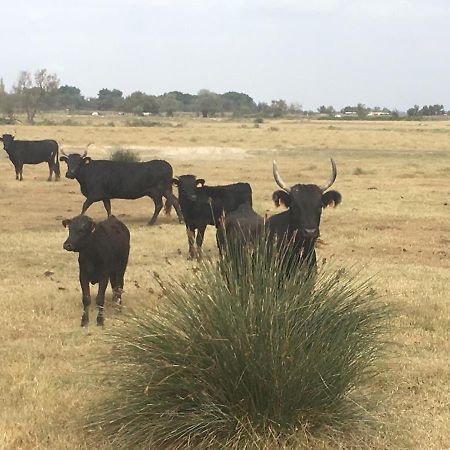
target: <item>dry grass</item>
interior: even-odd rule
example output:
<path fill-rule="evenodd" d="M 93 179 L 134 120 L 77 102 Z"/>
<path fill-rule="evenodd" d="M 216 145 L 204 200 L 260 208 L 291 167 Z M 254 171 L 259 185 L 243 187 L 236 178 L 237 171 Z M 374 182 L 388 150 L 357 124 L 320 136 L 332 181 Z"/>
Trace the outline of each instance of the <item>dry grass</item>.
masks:
<path fill-rule="evenodd" d="M 21 138 L 55 138 L 62 141 L 66 152 L 93 143 L 88 152 L 94 157 L 106 157 L 115 148 L 134 148 L 144 159 L 156 156 L 168 158 L 176 174 L 195 173 L 211 183 L 224 183 L 242 180 L 252 182 L 256 211 L 273 212 L 270 196 L 276 186 L 271 176 L 271 159 L 276 158 L 284 179 L 289 182 L 322 182 L 328 175 L 330 153 L 338 163 L 338 178 L 335 186 L 343 195 L 344 203 L 335 210 L 325 210 L 322 220 L 322 235 L 326 244 L 318 250 L 318 257 L 348 266 L 355 263 L 364 265 L 364 275 L 374 275 L 386 299 L 397 311 L 395 340 L 399 350 L 377 387 L 387 395 L 380 409 L 380 421 L 386 425 L 360 443 L 371 448 L 447 448 L 450 431 L 450 299 L 448 293 L 450 278 L 450 199 L 450 122 L 416 123 L 355 122 L 333 123 L 333 129 L 328 122 L 268 121 L 255 128 L 249 120 L 247 129 L 242 127 L 243 122 L 177 119 L 183 126 L 141 128 L 96 126 L 95 118 L 82 118 L 94 124 L 83 126 L 29 126 L 3 127 L 2 133 L 15 130 Z M 46 183 L 46 166 L 25 166 L 23 183 L 15 182 L 12 164 L 3 156 L 0 160 L 0 258 L 2 266 L 0 333 L 1 342 L 0 393 L 0 448 L 11 449 L 109 448 L 107 443 L 95 441 L 79 429 L 80 411 L 110 386 L 97 386 L 87 364 L 94 348 L 102 344 L 101 331 L 92 325 L 87 331 L 79 328 L 81 304 L 76 257 L 61 248 L 66 235 L 60 220 L 79 213 L 83 199 L 76 181 L 64 179 L 58 183 Z M 150 228 L 145 225 L 154 205 L 147 198 L 134 201 L 113 201 L 113 212 L 130 227 L 132 238 L 131 258 L 125 280 L 124 304 L 129 308 L 141 308 L 158 301 L 159 286 L 153 275 L 155 271 L 163 278 L 178 276 L 194 269 L 196 264 L 186 261 L 187 247 L 184 229 L 174 218 L 161 217 L 157 226 Z M 205 247 L 208 254 L 216 255 L 214 234 L 211 228 L 207 233 Z M 104 219 L 103 205 L 94 205 L 88 213 L 96 219 Z M 114 310 L 106 311 L 106 327 L 114 327 Z M 365 172 L 360 176 L 353 175 L 358 168 Z M 324 448 L 334 447 L 333 443 L 325 443 Z M 118 119 L 100 118 L 106 122 Z"/>

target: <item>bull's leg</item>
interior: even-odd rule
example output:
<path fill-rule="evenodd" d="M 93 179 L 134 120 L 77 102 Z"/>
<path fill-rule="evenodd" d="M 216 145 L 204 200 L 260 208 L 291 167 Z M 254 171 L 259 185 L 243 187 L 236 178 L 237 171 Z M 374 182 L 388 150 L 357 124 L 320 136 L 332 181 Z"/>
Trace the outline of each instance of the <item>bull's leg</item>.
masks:
<path fill-rule="evenodd" d="M 195 237 L 195 228 L 191 228 L 187 226 L 186 227 L 186 231 L 188 239 L 189 255 L 189 259 L 194 259 L 196 256 Z"/>
<path fill-rule="evenodd" d="M 103 202 L 108 217 L 111 216 L 111 204 L 110 199 L 104 199 Z"/>
<path fill-rule="evenodd" d="M 180 207 L 179 202 L 175 195 L 169 190 L 168 190 L 164 192 L 164 196 L 174 207 L 176 211 L 178 217 L 179 223 L 183 223 L 184 221 L 183 215 Z"/>
<path fill-rule="evenodd" d="M 148 223 L 148 225 L 152 225 L 155 223 L 158 216 L 163 206 L 162 196 L 154 196 L 150 198 L 154 199 L 153 200 L 155 205 L 154 213 L 152 217 Z"/>
<path fill-rule="evenodd" d="M 98 292 L 96 299 L 96 303 L 98 308 L 97 323 L 98 326 L 103 326 L 104 324 L 104 301 L 106 288 L 108 283 L 109 279 L 108 277 L 104 277 L 99 281 L 99 285 Z"/>
<path fill-rule="evenodd" d="M 88 278 L 81 273 L 80 274 L 80 283 L 82 291 L 82 295 L 83 313 L 81 319 L 81 326 L 84 327 L 88 325 L 89 321 L 89 307 L 91 302 L 89 282 Z"/>
<path fill-rule="evenodd" d="M 112 274 L 110 279 L 113 292 L 113 296 L 112 300 L 115 305 L 120 306 L 121 304 L 121 298 L 123 290 L 123 283 L 124 285 L 123 277 L 123 273 L 115 272 L 116 273 Z"/>
<path fill-rule="evenodd" d="M 16 169 L 16 180 L 22 181 L 23 179 L 22 173 L 23 171 L 23 164 L 17 164 Z"/>
<path fill-rule="evenodd" d="M 52 181 L 53 167 L 53 163 L 54 165 L 53 161 L 48 161 L 49 172 L 49 176 L 47 180 L 48 181 Z"/>
<path fill-rule="evenodd" d="M 204 238 L 204 236 L 207 225 L 202 225 L 202 226 L 198 228 L 196 239 L 197 253 L 197 257 L 200 258 L 201 258 L 202 254 L 202 246 Z"/>
<path fill-rule="evenodd" d="M 89 199 L 85 199 L 87 200 L 83 203 L 82 209 L 80 214 L 83 215 L 84 215 L 86 211 L 86 210 L 95 202 Z"/>

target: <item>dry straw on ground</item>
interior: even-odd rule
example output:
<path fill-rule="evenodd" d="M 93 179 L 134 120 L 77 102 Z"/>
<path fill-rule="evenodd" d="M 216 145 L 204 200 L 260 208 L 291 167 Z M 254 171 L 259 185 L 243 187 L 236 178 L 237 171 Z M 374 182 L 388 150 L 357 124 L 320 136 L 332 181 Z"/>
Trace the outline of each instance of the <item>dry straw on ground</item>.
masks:
<path fill-rule="evenodd" d="M 275 158 L 286 182 L 320 182 L 328 176 L 330 154 L 338 164 L 338 178 L 335 186 L 343 195 L 343 204 L 336 209 L 324 211 L 321 228 L 325 243 L 318 251 L 319 260 L 331 260 L 338 264 L 362 264 L 367 275 L 375 275 L 388 301 L 397 311 L 395 341 L 398 345 L 398 355 L 390 364 L 390 371 L 376 383 L 386 395 L 380 419 L 384 426 L 365 444 L 372 448 L 447 448 L 450 431 L 450 363 L 450 299 L 447 292 L 450 279 L 450 122 L 333 122 L 333 129 L 327 122 L 269 121 L 256 128 L 239 122 L 179 119 L 172 126 L 140 128 L 101 126 L 91 117 L 91 124 L 84 126 L 16 126 L 17 136 L 28 139 L 55 138 L 62 142 L 66 152 L 82 149 L 90 142 L 89 152 L 93 157 L 106 158 L 117 148 L 134 149 L 144 160 L 153 157 L 168 158 L 177 174 L 193 173 L 217 184 L 245 180 L 252 184 L 256 210 L 262 214 L 275 211 L 270 199 L 276 186 L 271 176 L 271 160 Z M 112 386 L 97 386 L 86 370 L 86 361 L 94 348 L 100 344 L 102 331 L 93 326 L 86 330 L 79 329 L 81 307 L 76 258 L 61 248 L 66 235 L 60 220 L 79 213 L 83 199 L 76 181 L 63 179 L 58 183 L 46 183 L 46 166 L 25 167 L 23 183 L 15 182 L 13 167 L 3 154 L 0 163 L 0 259 L 2 266 L 0 333 L 1 342 L 0 395 L 0 447 L 30 449 L 93 448 L 89 437 L 79 431 L 76 414 Z M 130 264 L 126 275 L 124 301 L 127 308 L 139 308 L 158 302 L 159 286 L 154 277 L 155 270 L 164 280 L 195 270 L 196 263 L 186 261 L 187 247 L 184 229 L 174 218 L 161 218 L 154 228 L 145 225 L 152 211 L 152 202 L 145 198 L 134 201 L 112 201 L 113 212 L 129 226 L 132 235 Z M 214 233 L 210 228 L 206 236 L 205 249 L 207 254 L 216 255 Z M 96 219 L 104 218 L 103 205 L 94 205 L 88 213 Z M 114 310 L 107 308 L 106 327 L 114 327 Z M 108 449 L 108 443 L 96 441 L 96 448 Z M 4 126 L 1 133 L 14 131 L 14 127 Z M 99 118 L 108 123 L 116 118 Z"/>

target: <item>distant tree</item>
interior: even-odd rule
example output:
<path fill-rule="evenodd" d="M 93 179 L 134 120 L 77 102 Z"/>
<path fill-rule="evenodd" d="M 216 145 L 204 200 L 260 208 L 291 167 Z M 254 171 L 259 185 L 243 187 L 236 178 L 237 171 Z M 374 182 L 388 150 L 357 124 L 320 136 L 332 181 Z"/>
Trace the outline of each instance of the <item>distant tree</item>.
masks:
<path fill-rule="evenodd" d="M 330 105 L 328 106 L 323 105 L 318 108 L 318 112 L 321 114 L 325 114 L 330 116 L 334 115 L 336 111 L 335 111 L 334 107 Z"/>
<path fill-rule="evenodd" d="M 159 111 L 159 103 L 156 97 L 151 95 L 148 95 L 140 91 L 136 91 L 131 94 L 124 99 L 122 106 L 124 111 L 131 112 L 135 114 L 141 114 L 144 112 L 148 112 L 156 115 Z"/>
<path fill-rule="evenodd" d="M 198 91 L 197 102 L 197 111 L 201 113 L 204 118 L 214 115 L 222 110 L 222 105 L 221 100 L 219 95 L 215 93 L 205 89 Z"/>
<path fill-rule="evenodd" d="M 181 102 L 177 100 L 176 95 L 172 93 L 168 93 L 163 95 L 158 98 L 160 111 L 164 113 L 169 117 L 173 116 L 176 111 L 181 111 L 183 106 Z"/>
<path fill-rule="evenodd" d="M 80 89 L 76 87 L 72 86 L 65 85 L 59 87 L 55 93 L 56 99 L 56 103 L 58 108 L 66 108 L 74 110 L 81 109 L 85 104 L 85 100 L 81 93 Z"/>
<path fill-rule="evenodd" d="M 415 117 L 420 115 L 419 112 L 419 105 L 414 105 L 414 107 L 408 109 L 407 111 L 407 115 L 411 117 Z"/>
<path fill-rule="evenodd" d="M 302 105 L 301 104 L 297 102 L 292 102 L 294 103 L 290 103 L 288 107 L 288 113 L 291 114 L 299 114 L 303 113 Z"/>
<path fill-rule="evenodd" d="M 181 105 L 182 111 L 194 111 L 195 109 L 195 105 L 197 97 L 198 96 L 191 94 L 186 94 L 179 91 L 172 91 L 167 93 L 164 95 L 169 95 L 174 96 L 174 97 Z"/>
<path fill-rule="evenodd" d="M 221 98 L 223 109 L 226 112 L 231 112 L 236 115 L 243 115 L 250 114 L 256 112 L 257 107 L 254 101 L 250 96 L 246 94 L 233 91 L 224 93 L 220 96 Z"/>
<path fill-rule="evenodd" d="M 288 107 L 286 101 L 282 99 L 278 99 L 280 100 L 273 100 L 271 101 L 270 110 L 272 116 L 275 117 L 280 117 L 286 115 L 288 111 Z"/>
<path fill-rule="evenodd" d="M 121 90 L 115 89 L 110 90 L 105 88 L 98 91 L 98 108 L 101 110 L 118 110 L 122 109 L 123 99 L 123 94 Z"/>
<path fill-rule="evenodd" d="M 42 109 L 45 104 L 45 100 L 49 99 L 53 93 L 53 92 L 57 90 L 59 85 L 59 80 L 56 74 L 48 73 L 47 69 L 40 69 L 35 72 L 34 77 L 27 71 L 20 72 L 16 84 L 13 88 L 13 92 L 15 95 L 17 100 L 26 112 L 28 121 L 32 123 L 38 111 Z"/>

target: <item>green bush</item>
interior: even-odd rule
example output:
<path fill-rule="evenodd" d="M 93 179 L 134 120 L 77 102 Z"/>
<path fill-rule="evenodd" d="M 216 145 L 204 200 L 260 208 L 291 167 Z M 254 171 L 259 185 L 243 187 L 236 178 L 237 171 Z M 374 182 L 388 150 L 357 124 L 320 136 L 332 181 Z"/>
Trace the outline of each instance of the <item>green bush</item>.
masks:
<path fill-rule="evenodd" d="M 296 443 L 319 430 L 339 430 L 357 420 L 367 400 L 367 387 L 377 373 L 378 361 L 384 350 L 383 334 L 385 330 L 387 312 L 368 283 L 339 271 L 326 270 L 316 277 L 307 277 L 301 269 L 288 278 L 284 273 L 279 258 L 274 256 L 268 264 L 265 251 L 240 252 L 217 263 L 206 261 L 191 279 L 163 287 L 163 302 L 154 309 L 129 318 L 112 332 L 108 354 L 100 358 L 111 394 L 94 408 L 89 427 L 98 427 L 123 448 L 264 448 L 269 444 L 279 449 L 295 436 Z"/>
<path fill-rule="evenodd" d="M 114 161 L 131 162 L 138 162 L 142 161 L 138 154 L 131 150 L 125 149 L 120 149 L 116 150 L 111 153 L 110 160 Z"/>

